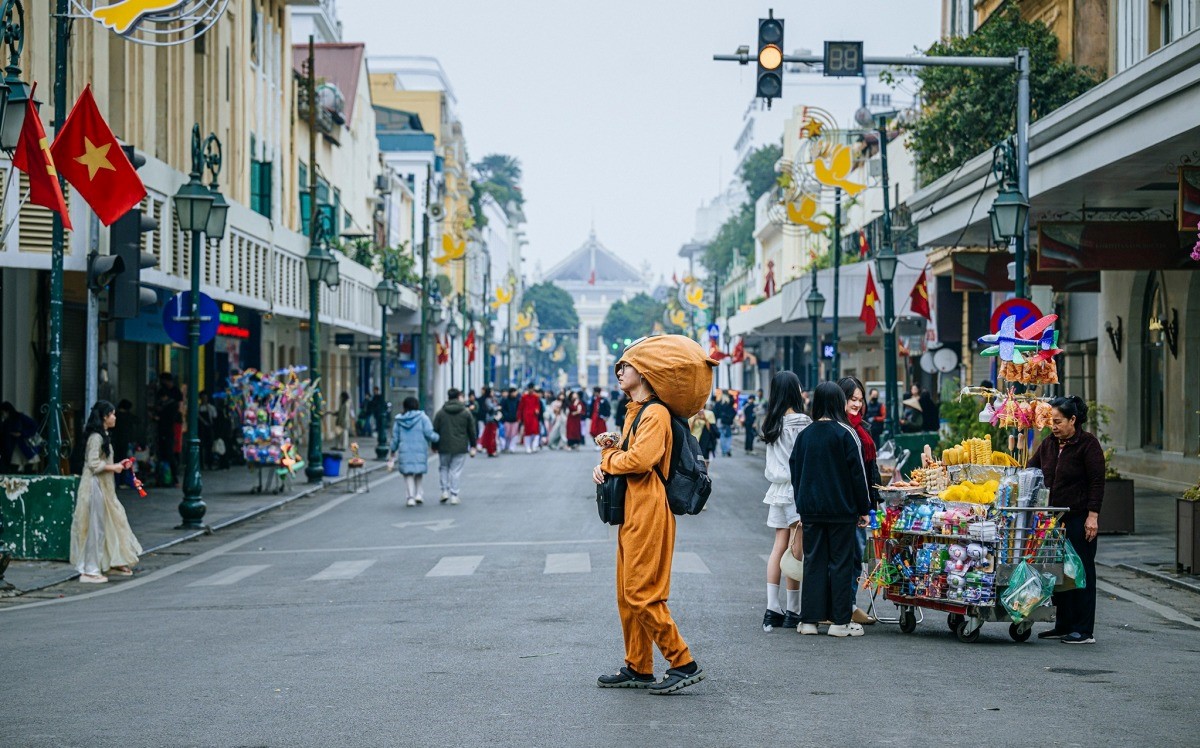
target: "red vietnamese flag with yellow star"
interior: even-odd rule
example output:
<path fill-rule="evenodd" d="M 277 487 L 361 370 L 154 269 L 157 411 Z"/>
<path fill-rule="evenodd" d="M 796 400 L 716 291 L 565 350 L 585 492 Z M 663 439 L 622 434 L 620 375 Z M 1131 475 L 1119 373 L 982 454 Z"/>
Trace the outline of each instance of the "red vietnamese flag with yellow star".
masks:
<path fill-rule="evenodd" d="M 57 135 L 51 149 L 58 170 L 95 212 L 103 225 L 108 226 L 137 205 L 147 193 L 143 183 L 100 113 L 89 85 L 82 92 Z"/>
<path fill-rule="evenodd" d="M 29 201 L 33 204 L 47 208 L 59 214 L 66 229 L 72 229 L 63 195 L 45 132 L 31 95 L 27 101 L 24 122 L 13 157 L 14 166 L 28 175 L 29 183 Z"/>
<path fill-rule="evenodd" d="M 910 293 L 911 301 L 911 308 L 914 314 L 919 315 L 932 322 L 928 292 L 926 272 L 923 270 L 918 280 Z"/>
<path fill-rule="evenodd" d="M 860 319 L 864 322 L 867 335 L 871 335 L 877 327 L 878 323 L 875 305 L 878 300 L 878 293 L 873 278 L 870 267 L 868 266 L 865 292 L 862 309 L 860 313 Z"/>

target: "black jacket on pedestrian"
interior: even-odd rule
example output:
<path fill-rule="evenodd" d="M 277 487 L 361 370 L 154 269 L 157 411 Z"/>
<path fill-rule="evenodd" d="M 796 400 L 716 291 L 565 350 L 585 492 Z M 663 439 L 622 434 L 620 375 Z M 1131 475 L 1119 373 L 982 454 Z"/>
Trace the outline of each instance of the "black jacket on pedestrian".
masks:
<path fill-rule="evenodd" d="M 855 523 L 871 509 L 866 471 L 858 438 L 848 426 L 832 420 L 820 420 L 800 432 L 792 451 L 790 465 L 795 504 L 803 523 L 817 522 L 830 523 Z"/>
<path fill-rule="evenodd" d="M 1050 492 L 1051 505 L 1069 508 L 1071 514 L 1083 514 L 1087 512 L 1100 512 L 1105 488 L 1105 466 L 1103 449 L 1096 437 L 1088 432 L 1077 430 L 1075 435 L 1062 444 L 1052 435 L 1045 437 L 1034 456 L 1028 461 L 1028 467 L 1041 469 Z"/>
<path fill-rule="evenodd" d="M 477 430 L 474 417 L 471 412 L 461 400 L 453 400 L 448 402 L 435 414 L 433 426 L 439 437 L 437 448 L 439 453 L 448 455 L 465 454 L 476 445 Z"/>
<path fill-rule="evenodd" d="M 732 402 L 723 398 L 717 402 L 713 409 L 715 417 L 720 424 L 726 426 L 731 426 L 736 418 L 736 411 Z"/>
<path fill-rule="evenodd" d="M 518 411 L 520 396 L 511 396 L 507 395 L 501 401 L 500 408 L 504 422 L 512 423 L 518 421 Z"/>

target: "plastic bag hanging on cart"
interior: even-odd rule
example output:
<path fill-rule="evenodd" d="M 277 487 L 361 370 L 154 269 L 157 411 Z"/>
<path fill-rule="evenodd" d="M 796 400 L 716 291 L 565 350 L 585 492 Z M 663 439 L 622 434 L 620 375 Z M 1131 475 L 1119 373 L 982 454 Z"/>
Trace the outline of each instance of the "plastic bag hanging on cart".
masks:
<path fill-rule="evenodd" d="M 1001 601 L 1014 623 L 1020 623 L 1027 617 L 1052 594 L 1054 584 L 1046 588 L 1044 577 L 1032 566 L 1026 562 L 1022 562 L 1014 570 L 1009 579 L 1007 587 L 1001 597 Z"/>
<path fill-rule="evenodd" d="M 1084 589 L 1087 584 L 1086 574 L 1083 563 L 1069 540 L 1064 540 L 1063 545 L 1063 567 L 1064 575 L 1072 579 L 1077 589 Z"/>

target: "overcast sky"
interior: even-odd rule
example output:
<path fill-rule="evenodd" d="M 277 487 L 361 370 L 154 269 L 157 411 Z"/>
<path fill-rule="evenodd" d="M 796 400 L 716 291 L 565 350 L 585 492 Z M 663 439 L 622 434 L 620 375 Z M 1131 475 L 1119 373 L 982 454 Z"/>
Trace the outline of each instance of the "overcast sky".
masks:
<path fill-rule="evenodd" d="M 754 67 L 711 60 L 713 53 L 732 53 L 739 44 L 756 45 L 757 21 L 771 6 L 786 23 L 784 48 L 821 50 L 823 40 L 863 40 L 866 55 L 909 54 L 915 46 L 926 47 L 939 35 L 939 0 L 842 0 L 838 2 L 748 2 L 741 0 L 626 0 L 551 2 L 544 0 L 338 0 L 345 41 L 365 41 L 369 55 L 417 54 L 437 56 L 451 79 L 472 162 L 492 152 L 514 155 L 523 165 L 528 239 L 526 271 L 531 272 L 539 260 L 544 270 L 583 243 L 593 222 L 600 241 L 636 266 L 649 259 L 656 275 L 686 267 L 676 252 L 694 234 L 695 208 L 718 193 L 732 172 L 735 140 L 743 127 L 743 115 L 754 94 Z M 844 110 L 848 84 L 829 85 L 831 79 L 802 88 L 803 103 Z M 853 111 L 834 113 L 848 119 Z"/>

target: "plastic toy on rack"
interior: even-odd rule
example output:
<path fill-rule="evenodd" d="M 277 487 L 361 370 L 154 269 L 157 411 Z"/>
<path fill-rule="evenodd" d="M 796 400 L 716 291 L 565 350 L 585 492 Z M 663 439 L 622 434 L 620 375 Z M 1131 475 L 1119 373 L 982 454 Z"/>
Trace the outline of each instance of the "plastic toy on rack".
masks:
<path fill-rule="evenodd" d="M 275 491 L 282 492 L 292 476 L 304 467 L 305 463 L 294 445 L 299 431 L 307 419 L 312 397 L 319 385 L 300 376 L 306 367 L 290 367 L 273 373 L 247 370 L 233 380 L 226 393 L 230 403 L 242 417 L 243 455 L 248 465 L 259 469 L 259 482 L 255 492 Z"/>

